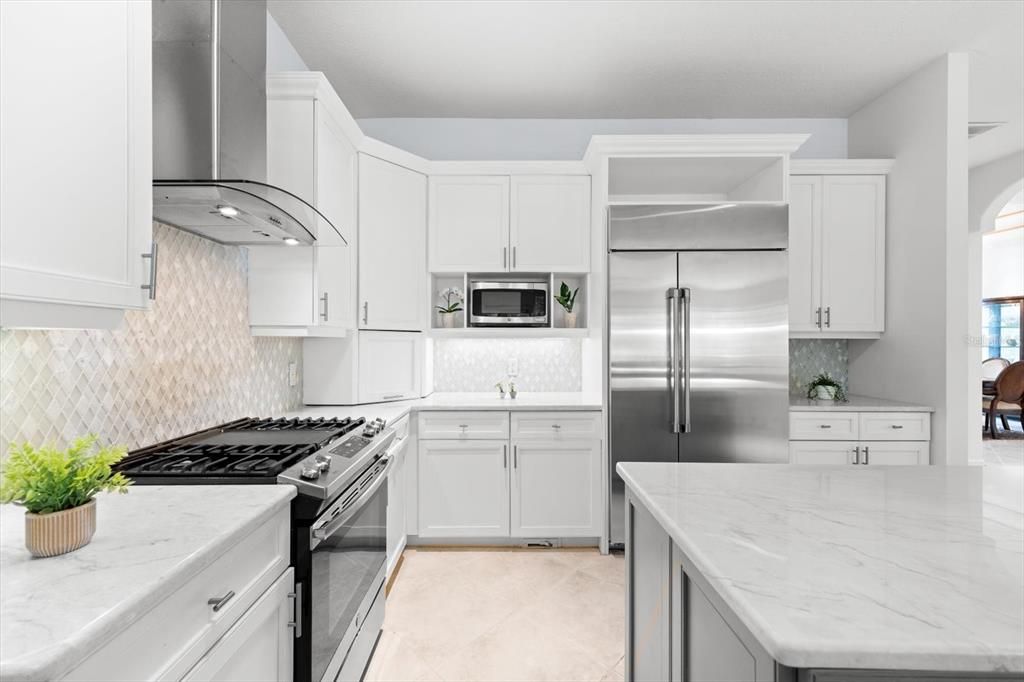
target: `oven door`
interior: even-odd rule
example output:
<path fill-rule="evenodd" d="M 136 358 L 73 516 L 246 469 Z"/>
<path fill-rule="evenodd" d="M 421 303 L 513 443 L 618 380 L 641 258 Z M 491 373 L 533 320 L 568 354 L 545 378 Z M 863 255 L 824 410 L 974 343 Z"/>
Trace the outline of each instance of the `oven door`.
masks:
<path fill-rule="evenodd" d="M 310 529 L 311 573 L 311 681 L 334 680 L 355 640 L 360 628 L 384 585 L 386 557 L 386 517 L 388 498 L 386 482 L 393 460 L 387 456 L 377 461 L 320 516 Z"/>
<path fill-rule="evenodd" d="M 471 326 L 547 326 L 549 317 L 548 312 L 548 287 L 546 283 L 536 282 L 473 282 L 470 286 L 470 315 L 469 322 Z"/>

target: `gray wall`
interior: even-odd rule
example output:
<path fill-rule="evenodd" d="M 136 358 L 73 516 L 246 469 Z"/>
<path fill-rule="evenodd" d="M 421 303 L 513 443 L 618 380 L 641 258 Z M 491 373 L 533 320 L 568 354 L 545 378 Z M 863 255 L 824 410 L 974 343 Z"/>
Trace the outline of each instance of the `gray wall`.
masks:
<path fill-rule="evenodd" d="M 593 134 L 761 133 L 808 133 L 812 136 L 793 157 L 800 158 L 847 158 L 847 120 L 842 119 L 508 119 L 416 118 L 367 118 L 357 121 L 363 131 L 370 136 L 431 160 L 577 160 L 581 158 Z"/>

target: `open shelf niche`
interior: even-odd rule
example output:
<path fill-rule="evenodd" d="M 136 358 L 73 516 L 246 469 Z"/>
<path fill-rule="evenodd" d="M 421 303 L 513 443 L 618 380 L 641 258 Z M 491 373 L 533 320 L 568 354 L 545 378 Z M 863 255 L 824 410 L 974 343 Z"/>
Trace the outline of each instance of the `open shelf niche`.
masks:
<path fill-rule="evenodd" d="M 430 299 L 430 326 L 432 330 L 465 330 L 467 326 L 468 292 L 468 279 L 466 273 L 460 274 L 435 274 L 431 276 Z M 462 310 L 454 314 L 453 328 L 444 327 L 444 316 L 437 310 L 437 306 L 443 305 L 442 293 L 449 288 L 453 288 L 461 291 L 463 297 Z"/>

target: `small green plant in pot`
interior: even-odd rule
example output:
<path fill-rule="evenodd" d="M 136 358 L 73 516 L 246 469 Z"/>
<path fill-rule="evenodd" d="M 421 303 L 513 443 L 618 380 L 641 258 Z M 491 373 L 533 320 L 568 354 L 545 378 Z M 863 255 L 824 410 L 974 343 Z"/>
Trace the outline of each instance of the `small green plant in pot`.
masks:
<path fill-rule="evenodd" d="M 825 372 L 816 376 L 809 384 L 808 389 L 807 397 L 812 399 L 842 401 L 846 400 L 845 393 L 841 384 Z"/>
<path fill-rule="evenodd" d="M 560 287 L 559 293 L 554 297 L 557 303 L 561 305 L 565 312 L 565 327 L 574 329 L 577 325 L 577 313 L 575 309 L 576 298 L 579 290 L 578 287 L 574 290 L 570 290 L 569 286 L 563 280 Z"/>
<path fill-rule="evenodd" d="M 443 301 L 445 305 L 437 305 L 436 309 L 439 313 L 443 327 L 448 328 L 454 328 L 455 313 L 462 311 L 462 303 L 464 299 L 462 291 L 458 288 L 454 287 L 450 287 L 439 293 L 440 297 Z"/>
<path fill-rule="evenodd" d="M 97 437 L 90 435 L 76 439 L 66 451 L 52 446 L 34 447 L 27 443 L 13 446 L 0 474 L 0 502 L 17 504 L 26 507 L 25 545 L 33 555 L 39 557 L 55 556 L 75 550 L 91 542 L 96 526 L 95 495 L 103 491 L 127 492 L 130 481 L 121 474 L 112 472 L 112 466 L 125 456 L 126 450 L 120 447 L 97 447 Z"/>

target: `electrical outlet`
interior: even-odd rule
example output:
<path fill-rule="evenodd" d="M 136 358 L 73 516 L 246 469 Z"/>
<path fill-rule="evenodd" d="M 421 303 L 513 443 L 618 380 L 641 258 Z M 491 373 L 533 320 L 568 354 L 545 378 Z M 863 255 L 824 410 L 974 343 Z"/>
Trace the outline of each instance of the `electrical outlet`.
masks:
<path fill-rule="evenodd" d="M 290 362 L 288 366 L 288 383 L 289 387 L 293 387 L 297 386 L 298 382 L 297 362 Z"/>
<path fill-rule="evenodd" d="M 518 372 L 518 358 L 514 356 L 508 358 L 507 365 L 507 373 L 509 377 L 513 377 L 517 376 Z"/>

